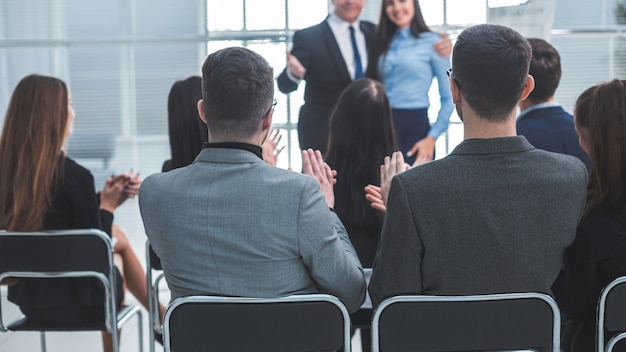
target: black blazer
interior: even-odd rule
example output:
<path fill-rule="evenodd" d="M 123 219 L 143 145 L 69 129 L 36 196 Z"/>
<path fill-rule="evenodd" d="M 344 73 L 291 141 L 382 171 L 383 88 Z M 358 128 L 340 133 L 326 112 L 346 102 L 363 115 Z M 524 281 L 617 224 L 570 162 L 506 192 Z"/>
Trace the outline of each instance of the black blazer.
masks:
<path fill-rule="evenodd" d="M 114 215 L 107 211 L 99 209 L 99 200 L 94 187 L 94 180 L 91 173 L 71 159 L 60 155 L 59 159 L 60 173 L 57 184 L 53 187 L 52 203 L 47 212 L 44 222 L 45 230 L 95 228 L 103 230 L 110 235 Z M 8 288 L 8 299 L 21 307 L 39 308 L 78 303 L 84 306 L 91 306 L 100 305 L 103 301 L 102 290 L 99 283 L 96 279 L 70 278 L 63 278 L 44 282 L 40 280 L 19 279 L 17 284 Z M 20 256 L 28 256 L 28 253 L 15 253 Z"/>
<path fill-rule="evenodd" d="M 517 122 L 517 135 L 524 135 L 531 144 L 537 148 L 553 152 L 571 155 L 579 158 L 585 165 L 589 171 L 591 167 L 591 163 L 589 158 L 579 145 L 578 138 L 574 128 L 573 117 L 569 114 L 560 106 L 554 106 L 533 110 L 521 117 Z"/>
<path fill-rule="evenodd" d="M 325 152 L 327 145 L 330 112 L 345 87 L 352 82 L 344 60 L 328 22 L 326 20 L 317 25 L 300 30 L 294 33 L 291 53 L 297 58 L 307 70 L 303 79 L 307 82 L 304 94 L 304 103 L 300 111 L 298 127 L 301 150 L 310 147 Z M 360 21 L 360 28 L 365 37 L 368 54 L 372 51 L 375 32 L 375 26 L 372 22 Z M 281 92 L 288 93 L 297 89 L 297 84 L 289 79 L 285 69 L 277 78 L 278 87 Z"/>

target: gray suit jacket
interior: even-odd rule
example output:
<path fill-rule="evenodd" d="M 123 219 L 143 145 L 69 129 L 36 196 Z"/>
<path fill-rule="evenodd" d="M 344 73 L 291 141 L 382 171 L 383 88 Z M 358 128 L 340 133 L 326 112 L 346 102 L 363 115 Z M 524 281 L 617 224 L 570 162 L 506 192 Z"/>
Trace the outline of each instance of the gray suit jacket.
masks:
<path fill-rule="evenodd" d="M 204 148 L 192 165 L 164 173 L 151 175 L 143 181 L 139 195 L 139 204 L 146 232 L 154 251 L 161 259 L 166 279 L 174 298 L 197 294 L 214 294 L 232 296 L 271 297 L 320 292 L 336 295 L 351 311 L 357 310 L 365 298 L 365 281 L 361 265 L 338 217 L 329 210 L 317 181 L 312 177 L 268 165 L 252 152 L 243 149 L 223 148 Z"/>
<path fill-rule="evenodd" d="M 562 253 L 575 237 L 577 225 L 585 206 L 587 175 L 585 165 L 577 158 L 536 149 L 522 136 L 504 138 L 467 140 L 458 145 L 451 154 L 444 158 L 412 169 L 394 177 L 388 198 L 387 211 L 369 290 L 374 306 L 390 296 L 401 294 L 459 295 L 533 291 L 551 294 L 550 287 L 557 276 L 562 264 Z"/>

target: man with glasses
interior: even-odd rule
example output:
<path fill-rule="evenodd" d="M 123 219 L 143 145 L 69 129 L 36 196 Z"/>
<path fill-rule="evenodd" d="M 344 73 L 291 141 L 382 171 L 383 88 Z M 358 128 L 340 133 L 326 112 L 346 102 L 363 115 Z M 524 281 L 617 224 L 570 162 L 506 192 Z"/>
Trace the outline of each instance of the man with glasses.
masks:
<path fill-rule="evenodd" d="M 334 175 L 319 152 L 303 151 L 303 168 L 305 175 L 271 166 L 263 162 L 261 147 L 272 125 L 274 84 L 273 71 L 265 59 L 248 49 L 234 47 L 217 51 L 208 56 L 202 68 L 202 99 L 198 103 L 199 114 L 208 127 L 209 141 L 191 165 L 164 173 L 151 175 L 145 179 L 140 190 L 139 203 L 146 233 L 155 252 L 161 260 L 165 276 L 173 298 L 197 294 L 256 297 L 272 297 L 321 292 L 335 295 L 352 311 L 357 310 L 365 299 L 365 280 L 361 264 L 341 222 L 332 209 L 334 205 L 333 185 Z"/>
<path fill-rule="evenodd" d="M 532 49 L 527 40 L 510 28 L 489 24 L 470 27 L 460 34 L 454 47 L 450 75 L 451 94 L 464 128 L 464 140 L 447 157 L 405 171 L 401 153 L 386 159 L 381 178 L 383 194 L 389 190 L 386 202 L 386 215 L 369 290 L 374 307 L 388 297 L 400 294 L 461 295 L 532 291 L 550 294 L 552 284 L 561 269 L 563 251 L 574 239 L 577 225 L 585 206 L 587 174 L 584 164 L 577 158 L 534 148 L 524 137 L 516 135 L 516 105 L 527 97 L 534 87 L 533 77 L 528 74 Z M 380 202 L 378 209 L 385 209 Z"/>

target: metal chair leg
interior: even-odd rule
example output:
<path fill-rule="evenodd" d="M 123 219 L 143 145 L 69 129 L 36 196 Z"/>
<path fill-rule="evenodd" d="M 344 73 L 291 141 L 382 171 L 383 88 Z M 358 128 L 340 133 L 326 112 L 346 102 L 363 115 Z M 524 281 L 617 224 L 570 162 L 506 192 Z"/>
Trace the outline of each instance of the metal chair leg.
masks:
<path fill-rule="evenodd" d="M 46 352 L 46 345 L 45 332 L 41 330 L 40 335 L 41 351 L 44 352 Z"/>

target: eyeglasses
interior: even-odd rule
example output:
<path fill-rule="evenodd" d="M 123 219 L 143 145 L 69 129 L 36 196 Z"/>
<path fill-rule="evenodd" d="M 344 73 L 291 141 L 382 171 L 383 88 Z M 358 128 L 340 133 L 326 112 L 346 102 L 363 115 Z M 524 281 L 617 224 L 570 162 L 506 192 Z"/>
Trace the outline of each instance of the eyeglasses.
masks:
<path fill-rule="evenodd" d="M 270 111 L 273 109 L 274 109 L 277 104 L 277 100 L 275 99 L 273 99 L 272 105 L 270 107 L 267 111 L 262 118 L 263 119 L 264 119 L 268 116 Z"/>
<path fill-rule="evenodd" d="M 452 79 L 456 82 L 458 88 L 461 89 L 461 87 L 459 81 L 458 81 L 453 73 L 452 68 L 451 68 L 446 71 L 448 77 Z"/>

